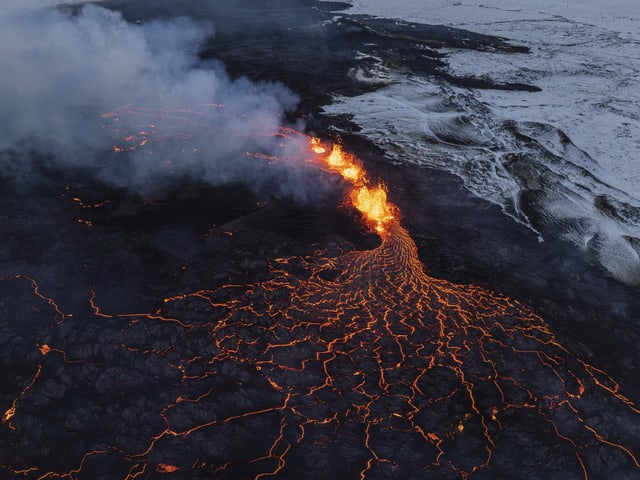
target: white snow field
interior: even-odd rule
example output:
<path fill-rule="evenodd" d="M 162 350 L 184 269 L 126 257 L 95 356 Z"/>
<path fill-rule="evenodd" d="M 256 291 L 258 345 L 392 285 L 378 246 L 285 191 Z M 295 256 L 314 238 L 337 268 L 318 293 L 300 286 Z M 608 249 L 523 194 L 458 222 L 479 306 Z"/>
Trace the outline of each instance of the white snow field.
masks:
<path fill-rule="evenodd" d="M 340 97 L 327 112 L 352 114 L 363 134 L 385 149 L 392 159 L 443 168 L 460 176 L 472 193 L 501 205 L 506 213 L 536 229 L 535 225 L 520 208 L 520 193 L 524 188 L 539 192 L 546 219 L 567 239 L 588 252 L 614 277 L 628 284 L 640 284 L 640 62 L 640 1 L 628 0 L 567 2 L 551 0 L 520 1 L 512 0 L 491 0 L 476 2 L 433 0 L 351 0 L 350 14 L 364 14 L 419 23 L 450 26 L 509 39 L 514 44 L 530 47 L 530 54 L 447 50 L 449 70 L 453 75 L 486 76 L 498 81 L 533 84 L 543 91 L 533 92 L 461 88 L 388 71 L 380 64 L 379 78 L 387 87 L 355 98 Z M 514 164 L 514 154 L 520 155 Z M 546 230 L 540 229 L 542 239 Z"/>

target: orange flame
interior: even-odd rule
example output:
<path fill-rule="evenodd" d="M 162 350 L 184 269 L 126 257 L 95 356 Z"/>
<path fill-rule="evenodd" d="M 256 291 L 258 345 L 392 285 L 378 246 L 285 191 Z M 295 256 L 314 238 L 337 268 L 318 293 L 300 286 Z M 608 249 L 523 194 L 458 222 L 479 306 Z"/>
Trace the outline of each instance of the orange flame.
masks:
<path fill-rule="evenodd" d="M 312 137 L 314 138 L 311 138 L 311 147 L 314 153 L 318 154 L 322 154 L 326 153 L 326 149 L 321 145 L 320 140 L 320 139 L 316 137 Z"/>
<path fill-rule="evenodd" d="M 354 156 L 344 152 L 339 144 L 334 144 L 330 153 L 322 158 L 331 171 L 338 173 L 346 181 L 355 187 L 350 194 L 351 203 L 372 224 L 378 233 L 383 233 L 387 224 L 394 218 L 395 207 L 387 200 L 387 190 L 383 183 L 373 187 L 367 186 L 368 181 L 366 172 L 360 161 Z M 318 138 L 311 138 L 311 150 L 318 155 L 326 154 L 326 150 Z"/>
<path fill-rule="evenodd" d="M 387 193 L 385 188 L 382 184 L 370 189 L 365 185 L 352 192 L 351 197 L 353 205 L 370 221 L 375 224 L 375 229 L 380 233 L 385 232 L 385 225 L 394 218 L 393 213 L 393 209 L 391 205 L 387 200 Z"/>
<path fill-rule="evenodd" d="M 347 182 L 354 184 L 365 179 L 366 173 L 358 160 L 352 155 L 345 153 L 339 144 L 334 144 L 331 152 L 326 160 L 327 165 L 334 171 L 340 174 Z"/>

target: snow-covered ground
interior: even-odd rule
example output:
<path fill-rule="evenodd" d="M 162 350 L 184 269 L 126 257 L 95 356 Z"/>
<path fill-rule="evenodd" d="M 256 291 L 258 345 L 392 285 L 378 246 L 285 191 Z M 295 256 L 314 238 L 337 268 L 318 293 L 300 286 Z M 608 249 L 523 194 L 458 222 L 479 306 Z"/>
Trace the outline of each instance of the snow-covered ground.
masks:
<path fill-rule="evenodd" d="M 614 0 L 606 2 L 590 0 L 571 3 L 554 0 L 541 0 L 526 2 L 511 0 L 497 0 L 474 3 L 450 1 L 399 0 L 393 3 L 376 0 L 355 0 L 353 11 L 381 16 L 402 18 L 416 22 L 447 25 L 487 34 L 503 36 L 532 48 L 532 55 L 509 55 L 463 51 L 452 52 L 450 66 L 454 73 L 479 75 L 486 74 L 493 78 L 532 83 L 542 88 L 544 92 L 515 94 L 490 90 L 477 92 L 481 101 L 487 102 L 496 113 L 504 117 L 551 123 L 566 132 L 577 146 L 587 151 L 603 168 L 604 179 L 635 196 L 640 195 L 640 2 L 635 0 Z"/>
<path fill-rule="evenodd" d="M 478 2 L 431 0 L 352 0 L 351 12 L 428 24 L 445 25 L 502 37 L 532 50 L 527 54 L 447 50 L 450 73 L 457 75 L 486 76 L 498 81 L 533 84 L 541 88 L 542 92 L 464 89 L 399 75 L 383 90 L 355 98 L 339 98 L 329 111 L 352 114 L 363 131 L 398 160 L 420 163 L 446 169 L 460 175 L 472 192 L 502 205 L 505 212 L 528 224 L 527 214 L 519 211 L 519 196 L 524 187 L 536 191 L 537 176 L 547 185 L 541 194 L 546 213 L 562 232 L 562 236 L 595 256 L 611 275 L 627 283 L 640 284 L 640 118 L 640 1 L 628 0 L 567 2 L 552 0 L 485 0 Z M 512 161 L 514 152 L 523 157 L 517 162 Z M 522 143 L 523 136 L 531 141 Z"/>

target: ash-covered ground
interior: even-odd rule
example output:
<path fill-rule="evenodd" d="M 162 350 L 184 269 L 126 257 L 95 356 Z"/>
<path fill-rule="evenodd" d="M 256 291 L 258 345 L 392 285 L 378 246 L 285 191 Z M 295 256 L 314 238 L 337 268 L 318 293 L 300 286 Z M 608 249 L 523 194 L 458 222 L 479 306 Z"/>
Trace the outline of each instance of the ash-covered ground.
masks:
<path fill-rule="evenodd" d="M 438 169 L 400 164 L 361 136 L 351 118 L 323 113 L 333 97 L 361 95 L 387 85 L 371 72 L 396 71 L 459 87 L 536 91 L 536 85 L 493 82 L 490 78 L 457 77 L 447 69 L 447 50 L 460 49 L 526 54 L 527 48 L 507 40 L 449 28 L 410 24 L 341 13 L 339 3 L 305 1 L 251 2 L 144 2 L 135 0 L 102 4 L 125 18 L 92 14 L 90 20 L 107 19 L 120 30 L 184 16 L 214 24 L 204 37 L 184 43 L 194 60 L 175 72 L 157 67 L 142 70 L 145 82 L 162 75 L 172 80 L 147 90 L 119 85 L 125 95 L 103 95 L 99 105 L 52 105 L 47 115 L 62 107 L 66 116 L 80 116 L 71 126 L 94 123 L 107 140 L 77 142 L 87 153 L 86 163 L 58 159 L 75 149 L 57 146 L 38 129 L 3 143 L 0 210 L 3 247 L 0 253 L 0 413 L 0 472 L 8 478 L 301 478 L 394 478 L 567 479 L 634 478 L 640 474 L 638 353 L 640 301 L 635 288 L 608 277 L 598 263 L 558 237 L 541 242 L 533 230 L 468 192 L 460 179 Z M 288 164 L 287 135 L 279 132 L 275 143 L 254 139 L 277 124 L 303 129 L 328 141 L 341 139 L 345 149 L 361 158 L 371 177 L 383 180 L 425 267 L 406 288 L 393 289 L 404 278 L 403 263 L 345 200 L 345 185 L 333 175 L 306 164 Z M 185 92 L 200 91 L 201 81 L 190 74 L 189 89 L 180 89 L 180 74 L 195 68 L 220 80 L 219 98 L 195 99 L 201 104 L 224 102 L 225 115 L 165 106 L 163 95 L 193 101 Z M 274 81 L 285 85 L 301 100 L 295 105 Z M 54 131 L 60 118 L 51 116 L 38 119 Z M 150 32 L 153 42 L 162 42 L 165 27 Z M 246 76 L 250 83 L 223 83 L 230 79 Z M 532 197 L 528 214 L 534 218 L 538 204 Z M 129 94 L 139 108 L 123 107 Z M 368 262 L 377 267 L 354 276 Z M 276 99 L 264 112 L 259 102 Z M 79 8 L 63 15 L 83 16 Z M 158 56 L 165 63 L 180 57 Z"/>

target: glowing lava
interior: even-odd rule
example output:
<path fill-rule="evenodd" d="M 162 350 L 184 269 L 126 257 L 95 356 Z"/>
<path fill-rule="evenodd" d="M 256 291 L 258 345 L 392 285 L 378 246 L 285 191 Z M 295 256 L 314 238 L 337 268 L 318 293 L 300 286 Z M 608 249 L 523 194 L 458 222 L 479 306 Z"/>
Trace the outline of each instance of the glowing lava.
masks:
<path fill-rule="evenodd" d="M 385 233 L 386 226 L 396 215 L 397 208 L 388 201 L 386 187 L 381 183 L 375 186 L 369 186 L 366 173 L 361 163 L 355 156 L 345 153 L 339 144 L 335 143 L 330 153 L 325 156 L 326 150 L 322 145 L 319 139 L 314 137 L 310 141 L 310 148 L 316 154 L 322 157 L 324 161 L 331 171 L 338 173 L 344 180 L 353 186 L 350 197 L 353 206 L 362 213 L 365 218 L 375 229 L 380 234 Z"/>
<path fill-rule="evenodd" d="M 63 334 L 84 325 L 42 294 L 35 280 L 28 284 L 53 320 L 47 338 L 35 344 L 36 374 L 21 383 L 3 418 L 7 437 L 18 443 L 21 421 L 37 408 L 22 408 L 62 377 L 76 379 L 79 391 L 92 388 L 93 377 L 122 374 L 115 386 L 98 396 L 107 403 L 91 412 L 119 408 L 130 422 L 145 414 L 136 431 L 102 421 L 102 433 L 60 469 L 57 462 L 65 447 L 44 445 L 53 451 L 48 471 L 21 459 L 0 466 L 11 476 L 29 479 L 87 478 L 116 464 L 123 480 L 178 474 L 183 478 L 372 478 L 433 479 L 506 478 L 523 464 L 544 478 L 603 479 L 611 467 L 601 459 L 613 459 L 620 473 L 640 474 L 638 439 L 630 425 L 639 424 L 640 410 L 609 375 L 566 350 L 539 316 L 518 302 L 475 285 L 458 285 L 426 275 L 413 240 L 405 230 L 383 184 L 372 185 L 361 162 L 335 144 L 330 152 L 318 139 L 306 139 L 310 161 L 341 176 L 349 188 L 348 198 L 370 227 L 380 233 L 381 245 L 371 250 L 321 248 L 311 257 L 278 257 L 271 262 L 268 280 L 179 294 L 164 299 L 156 312 L 118 314 L 101 305 L 99 292 L 92 293 L 86 321 L 104 326 L 96 343 L 110 346 L 95 362 L 85 336 L 75 343 Z M 163 391 L 148 394 L 139 385 L 146 380 Z M 127 382 L 139 382 L 128 394 L 120 392 Z M 26 282 L 24 277 L 10 277 L 2 282 Z"/>
<path fill-rule="evenodd" d="M 394 218 L 391 206 L 387 200 L 387 193 L 384 187 L 380 185 L 373 188 L 370 188 L 365 185 L 356 190 L 352 195 L 352 200 L 354 205 L 367 219 L 375 224 L 375 229 L 380 233 L 385 232 L 385 226 Z"/>

